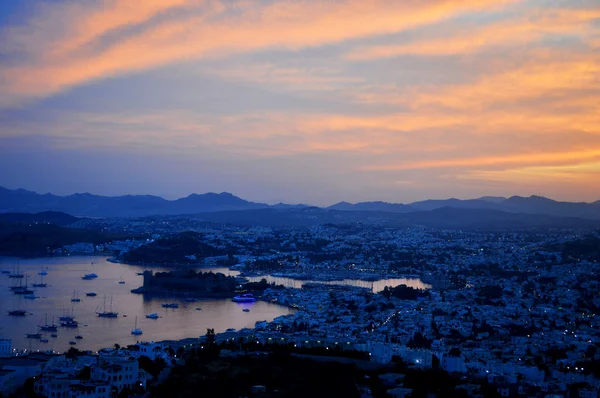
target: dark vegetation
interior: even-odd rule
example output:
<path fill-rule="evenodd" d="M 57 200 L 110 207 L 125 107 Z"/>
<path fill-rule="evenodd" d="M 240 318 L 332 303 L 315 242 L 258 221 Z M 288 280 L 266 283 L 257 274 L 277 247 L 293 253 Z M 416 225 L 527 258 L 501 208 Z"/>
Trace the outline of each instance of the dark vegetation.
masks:
<path fill-rule="evenodd" d="M 596 262 L 600 261 L 600 237 L 587 237 L 587 238 L 566 243 L 562 247 L 563 261 L 584 260 L 592 262 Z"/>
<path fill-rule="evenodd" d="M 34 213 L 0 213 L 0 223 L 15 224 L 52 224 L 61 226 L 65 226 L 74 223 L 82 219 L 61 212 L 47 211 L 48 212 Z"/>
<path fill-rule="evenodd" d="M 268 283 L 266 279 L 262 278 L 259 282 L 248 282 L 244 284 L 243 285 L 243 289 L 247 291 L 258 291 L 262 292 L 268 288 L 275 289 L 285 289 L 285 285 L 277 285 L 274 283 Z"/>
<path fill-rule="evenodd" d="M 209 328 L 204 346 L 187 351 L 181 363 L 174 367 L 166 381 L 150 389 L 150 396 L 191 397 L 202 391 L 203 396 L 234 397 L 257 396 L 251 393 L 252 386 L 265 386 L 266 392 L 260 397 L 361 397 L 360 390 L 370 389 L 373 397 L 388 397 L 387 390 L 395 387 L 397 383 L 390 384 L 378 376 L 388 373 L 398 374 L 404 387 L 414 389 L 410 397 L 467 397 L 466 392 L 456 389 L 460 381 L 446 372 L 438 369 L 420 370 L 407 367 L 400 357 L 395 356 L 390 364 L 379 365 L 368 362 L 368 353 L 349 350 L 333 349 L 328 350 L 324 347 L 306 348 L 295 348 L 293 344 L 283 345 L 272 344 L 264 345 L 252 342 L 230 341 L 220 345 L 215 344 Z M 225 355 L 225 349 L 240 354 L 232 357 Z M 496 396 L 491 389 L 484 397 Z M 310 355 L 310 358 L 297 355 Z"/>
<path fill-rule="evenodd" d="M 124 254 L 123 259 L 126 263 L 171 265 L 182 264 L 195 264 L 199 262 L 204 258 L 214 256 L 220 256 L 228 253 L 224 250 L 216 248 L 204 242 L 202 234 L 191 232 L 186 232 L 162 238 L 142 247 L 130 251 Z M 196 256 L 196 260 L 185 257 L 187 256 Z"/>
<path fill-rule="evenodd" d="M 218 358 L 218 353 L 210 348 L 198 349 L 188 354 L 185 360 L 185 365 L 175 367 L 166 381 L 151 390 L 151 397 L 197 397 L 200 390 L 203 396 L 230 397 L 250 396 L 252 386 L 261 385 L 266 387 L 268 394 L 262 396 L 285 397 L 331 397 L 336 396 L 361 397 L 354 383 L 361 377 L 353 365 L 346 364 L 317 362 L 285 355 L 255 356 L 247 356 L 232 358 Z"/>
<path fill-rule="evenodd" d="M 5 255 L 28 257 L 41 256 L 46 256 L 54 249 L 79 242 L 88 242 L 96 244 L 106 243 L 115 240 L 129 239 L 135 236 L 130 235 L 106 233 L 95 231 L 69 228 L 56 225 L 39 223 L 40 224 L 0 224 L 0 254 Z"/>
<path fill-rule="evenodd" d="M 425 298 L 430 296 L 429 292 L 425 290 L 416 289 L 402 284 L 395 287 L 391 287 L 385 286 L 383 290 L 379 293 L 388 299 L 392 297 L 399 299 L 408 300 L 415 300 L 419 298 Z"/>

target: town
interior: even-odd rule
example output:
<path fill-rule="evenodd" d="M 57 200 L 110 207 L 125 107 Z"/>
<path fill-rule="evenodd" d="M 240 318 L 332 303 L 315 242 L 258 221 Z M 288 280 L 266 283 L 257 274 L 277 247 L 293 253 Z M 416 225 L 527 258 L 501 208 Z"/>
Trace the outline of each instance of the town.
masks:
<path fill-rule="evenodd" d="M 293 308 L 294 312 L 267 322 L 257 322 L 254 328 L 205 334 L 203 330 L 183 341 L 146 342 L 123 348 L 108 347 L 98 352 L 26 353 L 10 346 L 10 341 L 3 339 L 0 377 L 3 394 L 9 394 L 29 382 L 38 396 L 107 397 L 120 392 L 150 392 L 169 379 L 169 370 L 183 365 L 189 353 L 214 345 L 219 347 L 219 358 L 233 358 L 242 355 L 271 354 L 280 346 L 298 354 L 365 361 L 381 367 L 373 382 L 360 384 L 361 393 L 377 395 L 380 390 L 392 397 L 408 397 L 423 386 L 412 385 L 405 372 L 440 370 L 455 378 L 453 386 L 457 396 L 491 396 L 554 397 L 595 397 L 600 386 L 600 318 L 596 316 L 600 303 L 597 293 L 600 283 L 599 232 L 570 230 L 492 231 L 437 230 L 420 227 L 396 228 L 374 222 L 348 225 L 323 225 L 306 228 L 285 228 L 225 226 L 187 220 L 167 223 L 141 220 L 105 219 L 92 221 L 95 229 L 124 230 L 146 237 L 100 245 L 83 242 L 53 251 L 62 254 L 111 254 L 116 262 L 147 263 L 153 256 L 175 269 L 191 269 L 218 263 L 239 271 L 242 279 L 283 277 L 301 281 L 301 288 L 265 284 L 257 294 L 257 299 Z M 399 285 L 379 289 L 346 285 L 335 282 L 351 278 L 384 285 L 386 280 L 401 277 L 420 278 L 421 288 Z"/>

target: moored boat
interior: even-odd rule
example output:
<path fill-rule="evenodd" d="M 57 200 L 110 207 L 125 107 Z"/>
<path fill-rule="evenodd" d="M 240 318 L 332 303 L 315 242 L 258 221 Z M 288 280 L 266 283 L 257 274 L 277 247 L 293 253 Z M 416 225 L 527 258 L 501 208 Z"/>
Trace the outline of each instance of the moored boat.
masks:
<path fill-rule="evenodd" d="M 46 314 L 44 323 L 43 325 L 39 325 L 39 329 L 42 331 L 48 331 L 55 332 L 58 330 L 58 326 L 55 324 L 54 323 L 54 319 L 52 319 L 52 323 L 49 324 L 47 321 L 47 314 Z"/>
<path fill-rule="evenodd" d="M 73 328 L 77 328 L 79 324 L 78 325 L 78 321 L 71 319 L 72 320 L 61 321 L 60 324 L 61 327 Z"/>
<path fill-rule="evenodd" d="M 141 335 L 143 333 L 141 329 L 137 327 L 137 315 L 135 319 L 134 329 L 131 330 L 131 334 L 134 335 Z"/>
<path fill-rule="evenodd" d="M 118 316 L 118 312 L 116 312 L 112 311 L 112 297 L 111 297 L 109 310 L 107 312 L 106 305 L 106 297 L 105 295 L 103 302 L 100 307 L 101 311 L 96 311 L 96 313 L 98 317 L 111 318 L 117 318 Z"/>
<path fill-rule="evenodd" d="M 251 294 L 244 294 L 240 296 L 235 296 L 232 300 L 232 301 L 237 302 L 252 302 L 256 301 L 256 298 Z"/>

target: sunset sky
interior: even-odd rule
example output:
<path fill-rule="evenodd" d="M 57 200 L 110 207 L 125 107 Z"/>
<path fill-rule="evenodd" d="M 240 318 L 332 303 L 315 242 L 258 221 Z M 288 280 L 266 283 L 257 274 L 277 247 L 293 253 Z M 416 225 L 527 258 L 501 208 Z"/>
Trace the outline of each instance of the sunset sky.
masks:
<path fill-rule="evenodd" d="M 600 0 L 172 0 L 0 1 L 0 186 L 61 194 L 88 192 L 105 195 L 154 194 L 171 199 L 195 193 L 228 191 L 249 200 L 327 205 L 343 200 L 352 202 L 374 200 L 404 203 L 427 198 L 470 198 L 488 195 L 541 195 L 560 200 L 589 201 L 600 200 Z"/>

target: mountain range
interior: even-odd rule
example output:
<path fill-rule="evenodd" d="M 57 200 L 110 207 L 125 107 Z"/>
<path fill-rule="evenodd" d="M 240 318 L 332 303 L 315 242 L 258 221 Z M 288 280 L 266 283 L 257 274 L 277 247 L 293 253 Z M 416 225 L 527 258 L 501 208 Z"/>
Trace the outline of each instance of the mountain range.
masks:
<path fill-rule="evenodd" d="M 175 200 L 168 200 L 161 197 L 148 195 L 130 195 L 111 197 L 86 193 L 61 196 L 50 194 L 40 194 L 22 189 L 11 190 L 0 186 L 0 213 L 35 213 L 51 211 L 67 213 L 79 217 L 139 217 L 153 215 L 176 215 L 265 209 L 280 210 L 298 210 L 312 207 L 304 205 L 296 205 L 280 203 L 275 205 L 247 201 L 227 192 L 217 193 L 194 194 Z M 544 215 L 556 217 L 566 217 L 593 220 L 600 220 L 600 201 L 592 203 L 561 202 L 539 196 L 522 197 L 514 196 L 508 198 L 498 197 L 484 197 L 477 199 L 462 200 L 458 199 L 428 200 L 406 204 L 383 202 L 379 201 L 355 203 L 341 202 L 323 209 L 342 213 L 346 212 L 397 213 L 403 214 L 428 212 L 446 208 L 464 210 L 484 210 L 517 214 Z"/>

